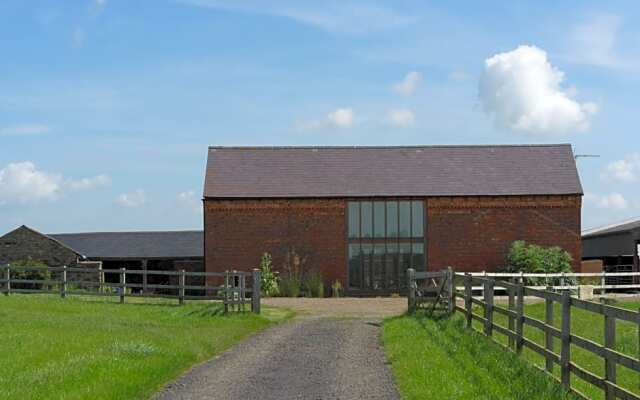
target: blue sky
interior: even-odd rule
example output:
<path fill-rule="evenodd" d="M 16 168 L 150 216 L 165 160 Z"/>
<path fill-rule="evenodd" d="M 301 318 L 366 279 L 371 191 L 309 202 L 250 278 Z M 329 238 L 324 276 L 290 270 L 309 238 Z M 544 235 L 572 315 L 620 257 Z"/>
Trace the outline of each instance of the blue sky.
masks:
<path fill-rule="evenodd" d="M 583 227 L 588 228 L 640 215 L 640 152 L 637 137 L 640 72 L 640 4 L 630 1 L 433 2 L 415 1 L 318 1 L 112 0 L 32 1 L 5 0 L 0 5 L 0 142 L 0 233 L 24 223 L 46 232 L 201 228 L 200 202 L 207 145 L 354 145 L 415 144 L 572 143 L 577 154 L 595 154 L 601 157 L 577 160 L 584 188 Z"/>

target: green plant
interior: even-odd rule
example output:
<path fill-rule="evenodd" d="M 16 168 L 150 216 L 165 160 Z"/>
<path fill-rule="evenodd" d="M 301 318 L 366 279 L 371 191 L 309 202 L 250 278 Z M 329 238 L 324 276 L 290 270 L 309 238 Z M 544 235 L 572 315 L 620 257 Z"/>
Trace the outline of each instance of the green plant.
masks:
<path fill-rule="evenodd" d="M 272 270 L 272 259 L 271 254 L 265 252 L 262 256 L 260 261 L 261 279 L 261 290 L 262 294 L 266 297 L 277 296 L 279 293 L 278 279 L 276 275 Z"/>
<path fill-rule="evenodd" d="M 336 298 L 342 297 L 343 288 L 341 283 L 339 280 L 335 280 L 332 284 L 331 286 L 332 290 L 332 296 Z"/>
<path fill-rule="evenodd" d="M 287 252 L 284 264 L 282 269 L 283 273 L 279 281 L 279 291 L 282 296 L 291 297 L 297 297 L 300 295 L 302 287 L 302 278 L 304 269 L 306 262 L 306 257 L 302 257 L 296 252 L 295 248 L 290 248 Z"/>
<path fill-rule="evenodd" d="M 322 276 L 320 272 L 316 270 L 311 270 L 304 273 L 303 278 L 302 286 L 304 290 L 306 297 L 317 297 L 321 298 L 324 297 L 324 282 Z"/>
<path fill-rule="evenodd" d="M 40 261 L 27 258 L 28 259 L 21 260 L 11 264 L 11 267 L 20 267 L 35 268 L 26 270 L 20 269 L 11 270 L 11 280 L 37 280 L 44 281 L 51 280 L 51 272 L 47 269 L 47 265 Z M 42 283 L 12 283 L 12 287 L 18 289 L 43 289 L 50 286 Z"/>
<path fill-rule="evenodd" d="M 512 243 L 507 259 L 508 267 L 504 270 L 507 272 L 543 273 L 572 272 L 571 263 L 572 259 L 569 253 L 556 246 L 552 247 L 543 247 L 538 245 L 528 244 L 523 241 L 516 241 Z M 537 278 L 527 278 L 525 283 L 529 285 L 543 285 L 547 283 L 544 277 Z M 573 284 L 575 283 L 573 278 L 565 278 L 566 284 Z"/>

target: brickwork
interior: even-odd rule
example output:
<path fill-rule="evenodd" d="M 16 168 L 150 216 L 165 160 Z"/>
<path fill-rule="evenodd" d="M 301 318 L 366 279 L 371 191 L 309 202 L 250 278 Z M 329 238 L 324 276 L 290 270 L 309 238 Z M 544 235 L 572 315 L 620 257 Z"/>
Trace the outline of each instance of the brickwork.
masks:
<path fill-rule="evenodd" d="M 21 226 L 15 230 L 8 233 L 0 238 L 0 265 L 8 264 L 29 258 L 40 261 L 52 267 L 59 267 L 64 265 L 73 266 L 77 263 L 78 256 L 74 251 L 45 235 L 31 229 L 25 226 Z"/>

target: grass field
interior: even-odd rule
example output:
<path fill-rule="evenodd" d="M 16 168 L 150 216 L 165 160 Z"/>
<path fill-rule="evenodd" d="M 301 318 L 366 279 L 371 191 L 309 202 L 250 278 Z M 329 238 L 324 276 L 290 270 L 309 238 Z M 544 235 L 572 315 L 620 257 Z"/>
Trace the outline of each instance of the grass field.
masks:
<path fill-rule="evenodd" d="M 604 343 L 604 317 L 594 313 L 572 307 L 571 314 L 571 333 L 602 344 Z M 639 337 L 638 326 L 628 322 L 617 320 L 616 325 L 616 351 L 638 358 L 639 350 Z M 597 375 L 604 376 L 604 363 L 600 357 L 575 346 L 571 346 L 571 361 Z M 619 385 L 640 395 L 640 375 L 618 364 L 617 371 L 617 381 Z M 572 375 L 572 386 L 582 393 L 593 399 L 604 399 L 603 391 L 587 383 Z M 545 303 L 538 303 L 525 306 L 525 315 L 544 321 L 545 317 Z M 539 344 L 544 346 L 544 334 L 536 328 L 525 325 L 525 336 Z M 544 358 L 533 351 L 525 348 L 522 356 L 529 361 L 544 368 Z M 637 311 L 640 306 L 640 302 L 617 302 L 614 306 Z M 561 317 L 560 305 L 556 303 L 554 307 L 554 326 L 560 329 Z M 494 312 L 495 321 L 502 326 L 508 327 L 507 318 Z M 506 336 L 494 332 L 496 340 L 505 345 L 508 341 Z M 560 339 L 555 339 L 554 344 L 555 353 L 559 353 L 560 345 Z M 554 374 L 559 378 L 559 367 L 554 365 Z M 481 324 L 474 322 L 474 328 L 482 329 Z M 482 310 L 478 309 L 474 311 L 480 314 Z"/>
<path fill-rule="evenodd" d="M 549 400 L 556 399 L 572 399 L 573 397 L 565 393 L 551 379 L 514 354 L 502 350 L 499 345 L 480 335 L 465 329 L 463 317 L 459 314 L 449 319 L 433 320 L 420 315 L 399 317 L 387 320 L 383 323 L 383 341 L 386 355 L 391 364 L 391 369 L 404 399 L 523 399 Z"/>
<path fill-rule="evenodd" d="M 267 309 L 259 316 L 247 313 L 240 315 L 222 315 L 222 306 L 212 303 L 188 303 L 182 307 L 162 301 L 143 304 L 117 304 L 110 300 L 86 298 L 73 298 L 61 299 L 54 296 L 35 295 L 0 297 L 0 399 L 140 399 L 147 398 L 167 383 L 195 364 L 210 358 L 251 334 L 266 327 L 274 322 L 289 317 L 286 312 Z"/>

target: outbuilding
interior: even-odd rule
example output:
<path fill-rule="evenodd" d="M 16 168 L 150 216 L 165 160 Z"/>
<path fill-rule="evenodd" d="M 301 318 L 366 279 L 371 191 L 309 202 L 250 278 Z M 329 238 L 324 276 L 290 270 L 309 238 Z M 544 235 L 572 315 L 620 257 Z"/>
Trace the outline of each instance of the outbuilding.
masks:
<path fill-rule="evenodd" d="M 451 265 L 460 271 L 493 271 L 505 265 L 505 258 L 513 241 L 520 240 L 547 246 L 560 246 L 571 254 L 576 268 L 581 259 L 581 204 L 582 190 L 571 145 L 408 146 L 386 147 L 209 147 L 204 192 L 205 269 L 216 272 L 232 269 L 248 270 L 257 267 L 262 253 L 271 252 L 275 269 L 282 269 L 293 252 L 304 264 L 305 269 L 318 271 L 328 284 L 337 280 L 352 294 L 371 294 L 400 291 L 405 281 L 405 269 L 438 270 Z"/>

